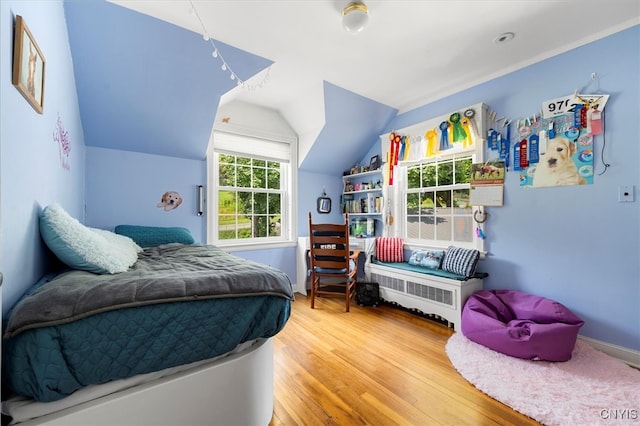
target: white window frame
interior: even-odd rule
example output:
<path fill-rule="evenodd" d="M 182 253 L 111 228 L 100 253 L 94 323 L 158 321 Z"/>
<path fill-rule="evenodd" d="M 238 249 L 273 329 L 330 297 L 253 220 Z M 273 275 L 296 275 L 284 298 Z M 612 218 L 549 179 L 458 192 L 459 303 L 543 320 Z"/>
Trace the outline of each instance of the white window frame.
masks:
<path fill-rule="evenodd" d="M 453 148 L 439 152 L 433 157 L 407 161 L 401 161 L 393 168 L 393 185 L 389 186 L 385 184 L 383 189 L 385 199 L 390 209 L 383 214 L 383 219 L 386 223 L 384 235 L 389 236 L 398 236 L 405 239 L 405 247 L 414 248 L 423 248 L 446 249 L 450 244 L 460 247 L 477 249 L 484 255 L 484 240 L 476 235 L 475 229 L 477 225 L 472 216 L 478 211 L 485 212 L 485 207 L 471 205 L 472 227 L 472 241 L 468 242 L 416 239 L 408 239 L 407 234 L 407 207 L 406 199 L 407 169 L 409 165 L 425 164 L 457 158 L 470 154 L 472 158 L 472 163 L 480 163 L 485 161 L 486 132 L 487 128 L 486 124 L 488 108 L 484 103 L 470 106 L 476 113 L 474 121 L 477 128 L 477 133 L 472 146 L 466 148 L 456 143 Z M 397 134 L 423 138 L 427 130 L 437 127 L 441 122 L 448 119 L 451 114 L 449 113 L 393 132 Z M 383 156 L 389 151 L 389 133 L 380 135 Z M 389 214 L 393 214 L 393 221 L 389 221 Z M 458 112 L 468 109 L 462 108 Z M 470 188 L 471 184 L 465 184 Z M 450 184 L 446 188 L 451 189 Z M 389 167 L 386 163 L 385 169 Z M 483 229 L 487 223 L 482 225 Z"/>
<path fill-rule="evenodd" d="M 397 192 L 397 199 L 400 200 L 400 214 L 402 219 L 401 234 L 405 240 L 406 244 L 412 246 L 422 246 L 446 249 L 450 245 L 454 245 L 460 247 L 477 249 L 482 252 L 484 249 L 484 241 L 476 235 L 475 230 L 476 224 L 473 219 L 473 214 L 480 207 L 476 206 L 470 206 L 470 217 L 472 225 L 472 238 L 471 242 L 451 240 L 423 239 L 409 238 L 407 234 L 408 232 L 407 222 L 408 212 L 406 198 L 408 193 L 416 191 L 411 191 L 407 188 L 408 182 L 408 170 L 410 166 L 441 163 L 470 156 L 472 163 L 482 162 L 482 143 L 479 141 L 473 149 L 459 150 L 453 150 L 431 158 L 418 161 L 402 163 L 396 167 L 394 174 L 397 178 L 397 183 L 394 184 Z M 459 184 L 443 185 L 441 190 L 469 189 L 470 191 L 471 186 L 468 182 L 464 184 Z M 454 218 L 455 214 L 452 213 L 449 217 Z M 432 189 L 437 192 L 437 186 Z"/>
<path fill-rule="evenodd" d="M 224 248 L 228 251 L 260 249 L 295 246 L 297 242 L 297 226 L 294 206 L 297 201 L 295 188 L 297 187 L 297 142 L 283 138 L 266 137 L 218 131 L 214 131 L 207 152 L 207 176 L 208 185 L 207 222 L 207 243 Z M 278 191 L 281 195 L 281 232 L 279 237 L 266 237 L 218 240 L 218 209 L 219 173 L 218 160 L 220 154 L 235 155 L 241 157 L 248 157 L 268 161 L 281 162 L 281 187 Z M 240 188 L 251 192 L 252 188 Z"/>

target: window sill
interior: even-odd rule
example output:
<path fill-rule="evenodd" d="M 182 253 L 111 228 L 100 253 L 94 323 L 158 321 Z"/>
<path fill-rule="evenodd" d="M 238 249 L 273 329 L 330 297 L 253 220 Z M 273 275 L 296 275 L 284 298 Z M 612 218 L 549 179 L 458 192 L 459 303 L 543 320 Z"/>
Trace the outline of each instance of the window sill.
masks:
<path fill-rule="evenodd" d="M 236 242 L 232 243 L 214 242 L 214 245 L 228 252 L 243 251 L 266 250 L 285 248 L 292 247 L 297 247 L 297 241 L 281 241 L 279 242 L 273 242 L 255 243 L 257 242 L 238 243 Z"/>

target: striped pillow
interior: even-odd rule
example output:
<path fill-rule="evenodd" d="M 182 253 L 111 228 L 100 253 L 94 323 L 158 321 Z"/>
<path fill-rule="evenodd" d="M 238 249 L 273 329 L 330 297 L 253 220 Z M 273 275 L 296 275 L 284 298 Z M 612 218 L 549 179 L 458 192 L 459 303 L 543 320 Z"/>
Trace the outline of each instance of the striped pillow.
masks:
<path fill-rule="evenodd" d="M 404 242 L 403 238 L 397 237 L 376 237 L 376 257 L 379 261 L 386 262 L 404 262 L 403 247 Z"/>
<path fill-rule="evenodd" d="M 445 271 L 453 273 L 467 277 L 471 277 L 475 272 L 480 255 L 479 251 L 475 249 L 466 249 L 453 246 L 449 246 L 442 261 L 441 269 Z"/>

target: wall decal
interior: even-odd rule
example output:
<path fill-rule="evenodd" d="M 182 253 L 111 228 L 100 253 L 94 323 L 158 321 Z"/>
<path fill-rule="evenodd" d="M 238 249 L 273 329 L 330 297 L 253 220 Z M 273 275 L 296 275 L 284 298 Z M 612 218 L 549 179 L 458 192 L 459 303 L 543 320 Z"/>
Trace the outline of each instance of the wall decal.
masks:
<path fill-rule="evenodd" d="M 60 115 L 58 113 L 58 120 L 57 118 L 56 128 L 53 133 L 53 140 L 58 144 L 60 163 L 62 168 L 70 171 L 69 156 L 71 149 L 68 133 L 64 128 L 61 119 Z"/>
<path fill-rule="evenodd" d="M 168 191 L 163 194 L 161 198 L 161 202 L 157 204 L 157 208 L 164 208 L 164 211 L 170 211 L 180 206 L 183 200 L 179 193 L 174 191 Z"/>

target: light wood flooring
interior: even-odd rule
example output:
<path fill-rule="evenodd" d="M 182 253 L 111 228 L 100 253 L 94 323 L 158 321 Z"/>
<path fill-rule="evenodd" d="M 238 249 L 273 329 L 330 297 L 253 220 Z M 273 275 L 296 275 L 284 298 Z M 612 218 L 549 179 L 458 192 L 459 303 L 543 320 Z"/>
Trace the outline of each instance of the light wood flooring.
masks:
<path fill-rule="evenodd" d="M 274 357 L 275 407 L 271 425 L 534 425 L 538 423 L 480 392 L 457 373 L 446 355 L 445 345 L 453 330 L 393 306 L 361 307 L 352 302 L 350 313 L 344 312 L 344 299 L 330 298 L 316 299 L 316 309 L 310 309 L 308 298 L 297 293 L 291 317 L 284 329 L 274 339 L 275 352 Z"/>

